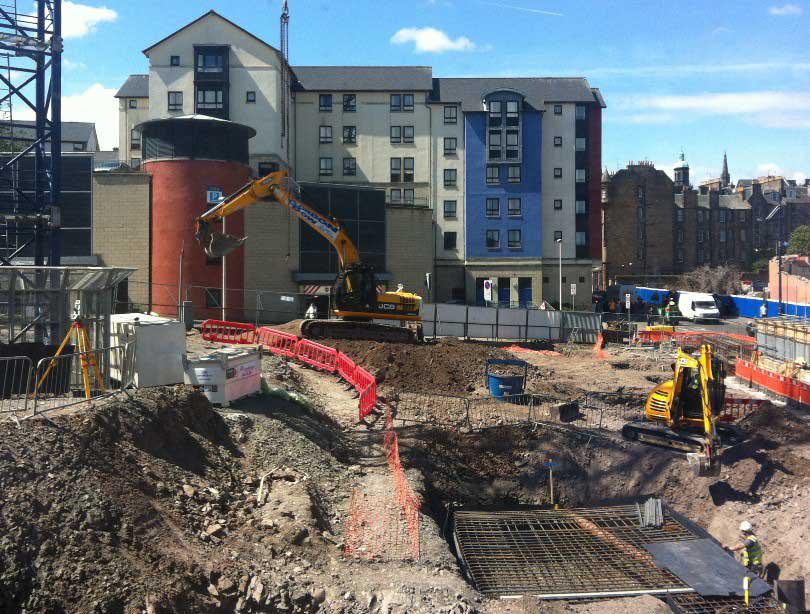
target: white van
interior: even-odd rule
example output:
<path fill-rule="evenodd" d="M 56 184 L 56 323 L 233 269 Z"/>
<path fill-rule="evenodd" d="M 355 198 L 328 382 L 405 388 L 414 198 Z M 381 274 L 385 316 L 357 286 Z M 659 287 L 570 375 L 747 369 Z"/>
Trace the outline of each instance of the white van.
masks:
<path fill-rule="evenodd" d="M 678 307 L 682 317 L 693 321 L 704 320 L 715 320 L 720 319 L 720 312 L 716 303 L 712 295 L 707 293 L 689 292 L 680 292 L 678 298 Z"/>

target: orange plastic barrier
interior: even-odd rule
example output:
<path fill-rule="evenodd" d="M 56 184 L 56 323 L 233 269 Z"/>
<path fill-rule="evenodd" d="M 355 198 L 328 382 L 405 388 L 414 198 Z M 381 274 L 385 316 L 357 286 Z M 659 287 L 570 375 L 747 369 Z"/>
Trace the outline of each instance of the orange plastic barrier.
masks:
<path fill-rule="evenodd" d="M 264 347 L 273 354 L 294 358 L 296 355 L 296 350 L 298 342 L 298 336 L 286 333 L 267 327 L 262 327 L 257 330 L 256 340 Z"/>
<path fill-rule="evenodd" d="M 336 349 L 316 343 L 306 339 L 302 339 L 297 343 L 296 350 L 296 356 L 299 361 L 317 369 L 331 373 L 335 373 L 338 353 Z"/>
<path fill-rule="evenodd" d="M 810 406 L 810 384 L 805 383 L 800 380 L 788 377 L 775 372 L 764 369 L 739 357 L 736 363 L 735 372 L 737 377 L 748 382 L 762 387 L 781 396 L 795 401 L 802 405 Z"/>
<path fill-rule="evenodd" d="M 354 377 L 355 378 L 354 385 L 359 394 L 359 419 L 362 420 L 372 412 L 377 403 L 377 387 L 376 378 L 367 371 L 360 367 L 356 367 Z"/>
<path fill-rule="evenodd" d="M 203 322 L 201 329 L 202 338 L 207 341 L 235 344 L 251 344 L 255 342 L 256 334 L 256 327 L 252 324 L 225 321 L 209 319 Z"/>
<path fill-rule="evenodd" d="M 337 356 L 336 369 L 339 376 L 346 382 L 356 387 L 355 376 L 356 365 L 353 360 L 344 354 L 339 352 Z"/>

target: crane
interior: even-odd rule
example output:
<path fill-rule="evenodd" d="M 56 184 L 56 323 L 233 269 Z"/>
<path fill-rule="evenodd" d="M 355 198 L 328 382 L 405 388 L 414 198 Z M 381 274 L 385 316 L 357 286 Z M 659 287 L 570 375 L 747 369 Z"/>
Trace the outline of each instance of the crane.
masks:
<path fill-rule="evenodd" d="M 334 289 L 334 314 L 338 319 L 323 319 L 305 320 L 301 325 L 301 335 L 308 338 L 340 338 L 384 341 L 415 342 L 422 338 L 421 315 L 421 297 L 398 288 L 395 292 L 377 292 L 378 281 L 372 266 L 362 263 L 356 246 L 338 222 L 323 215 L 300 199 L 298 186 L 290 176 L 287 165 L 278 160 L 279 169 L 248 183 L 212 207 L 195 220 L 195 236 L 209 257 L 216 258 L 226 255 L 242 245 L 248 237 L 236 237 L 215 231 L 212 224 L 259 202 L 277 204 L 285 207 L 329 242 L 337 252 L 340 270 Z M 372 320 L 387 320 L 401 325 L 374 324 Z"/>

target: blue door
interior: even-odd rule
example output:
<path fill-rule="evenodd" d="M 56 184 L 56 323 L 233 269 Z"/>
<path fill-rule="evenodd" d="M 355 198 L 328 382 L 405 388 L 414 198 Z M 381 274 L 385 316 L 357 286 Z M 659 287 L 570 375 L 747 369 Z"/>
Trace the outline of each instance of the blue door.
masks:
<path fill-rule="evenodd" d="M 532 303 L 532 281 L 530 277 L 518 277 L 518 285 L 519 303 L 521 308 L 529 307 Z"/>
<path fill-rule="evenodd" d="M 510 278 L 498 278 L 498 301 L 501 307 L 510 307 Z"/>
<path fill-rule="evenodd" d="M 485 304 L 484 297 L 484 278 L 476 278 L 476 306 L 482 306 Z"/>

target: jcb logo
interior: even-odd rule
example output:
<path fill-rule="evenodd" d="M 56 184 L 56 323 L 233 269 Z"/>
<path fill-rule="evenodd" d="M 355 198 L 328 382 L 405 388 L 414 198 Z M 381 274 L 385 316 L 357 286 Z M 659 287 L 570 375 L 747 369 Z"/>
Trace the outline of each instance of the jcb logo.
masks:
<path fill-rule="evenodd" d="M 381 303 L 378 305 L 380 309 L 387 310 L 396 310 L 396 306 L 395 304 L 385 303 Z"/>

